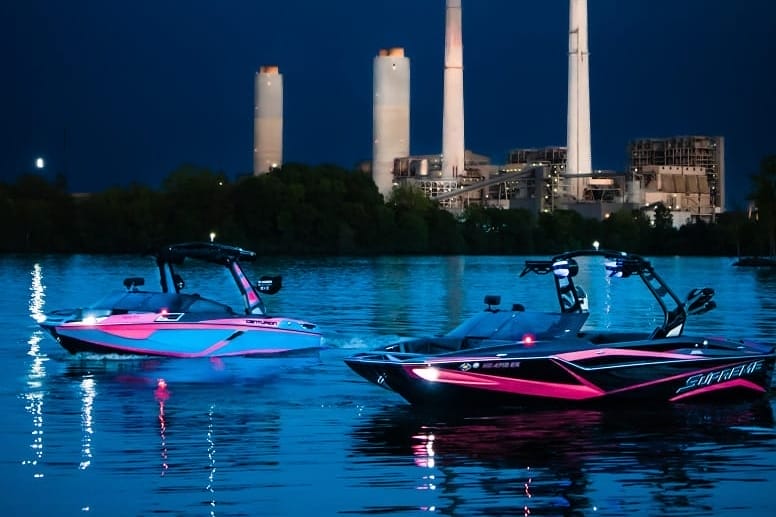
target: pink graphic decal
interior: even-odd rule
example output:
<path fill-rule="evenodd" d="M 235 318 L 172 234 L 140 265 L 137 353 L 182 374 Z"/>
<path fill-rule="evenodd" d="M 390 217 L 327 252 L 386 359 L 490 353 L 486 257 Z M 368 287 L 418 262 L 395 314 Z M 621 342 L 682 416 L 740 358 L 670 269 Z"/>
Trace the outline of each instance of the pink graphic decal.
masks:
<path fill-rule="evenodd" d="M 235 268 L 240 284 L 243 288 L 246 294 L 249 305 L 253 306 L 255 304 L 259 301 L 258 297 L 252 286 L 243 271 L 239 268 Z"/>
<path fill-rule="evenodd" d="M 655 352 L 627 349 L 607 348 L 596 349 L 557 354 L 557 357 L 565 361 L 573 362 L 596 357 L 609 356 L 642 357 L 652 357 L 656 359 L 695 359 L 699 356 L 688 354 L 684 354 L 665 352 Z"/>
<path fill-rule="evenodd" d="M 436 367 L 424 367 L 416 365 L 408 365 L 403 367 L 408 375 L 428 380 L 434 378 L 433 382 L 466 386 L 475 386 L 482 389 L 539 397 L 573 400 L 581 400 L 599 397 L 605 394 L 605 391 L 591 384 L 580 385 L 546 382 L 508 378 L 470 372 L 461 372 L 444 369 L 439 369 L 432 375 L 417 372 Z"/>
<path fill-rule="evenodd" d="M 703 388 L 699 388 L 676 396 L 669 399 L 669 401 L 674 402 L 687 398 L 704 394 L 706 394 L 723 389 L 728 389 L 734 387 L 740 387 L 752 390 L 758 392 L 763 393 L 767 390 L 761 386 L 745 379 L 737 378 L 730 381 L 709 385 Z"/>

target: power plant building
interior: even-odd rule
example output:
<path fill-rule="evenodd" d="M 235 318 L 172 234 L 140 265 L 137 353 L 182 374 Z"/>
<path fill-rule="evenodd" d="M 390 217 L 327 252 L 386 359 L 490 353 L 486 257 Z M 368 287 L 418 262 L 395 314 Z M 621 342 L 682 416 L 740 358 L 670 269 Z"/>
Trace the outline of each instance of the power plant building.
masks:
<path fill-rule="evenodd" d="M 663 204 L 672 210 L 675 222 L 682 224 L 696 220 L 711 222 L 719 212 L 724 211 L 724 181 L 725 175 L 724 138 L 705 136 L 676 136 L 668 138 L 652 138 L 632 140 L 628 146 L 628 173 L 630 177 L 630 197 L 633 202 L 645 205 Z"/>
<path fill-rule="evenodd" d="M 397 80 L 398 84 L 391 83 L 383 78 L 389 73 L 383 69 L 382 59 L 390 56 L 378 56 L 375 61 L 375 92 L 373 121 L 375 137 L 373 152 L 373 176 L 381 193 L 389 192 L 388 179 L 382 176 L 383 167 L 391 160 L 392 182 L 410 183 L 419 188 L 430 198 L 439 200 L 441 205 L 447 208 L 460 207 L 460 200 L 456 200 L 454 194 L 462 187 L 467 187 L 470 183 L 479 181 L 482 177 L 476 174 L 471 178 L 467 170 L 467 159 L 472 159 L 481 165 L 482 160 L 465 150 L 464 131 L 462 15 L 461 0 L 446 0 L 442 138 L 442 154 L 417 157 L 409 156 L 409 145 L 406 152 L 398 153 L 389 152 L 388 146 L 381 145 L 383 133 L 399 132 L 404 104 L 400 104 L 401 108 L 384 109 L 381 104 L 389 104 L 378 97 L 378 86 L 387 85 L 394 89 L 387 97 L 403 101 L 405 92 L 409 100 L 409 72 L 407 72 L 406 89 L 403 82 Z M 394 137 L 393 142 L 398 146 L 398 139 Z M 393 109 L 394 116 L 387 115 Z M 409 111 L 407 107 L 407 120 L 409 120 Z"/>
<path fill-rule="evenodd" d="M 255 75 L 254 106 L 254 139 L 253 162 L 253 175 L 259 175 L 281 167 L 282 163 L 283 128 L 283 78 L 277 66 L 262 66 Z"/>
<path fill-rule="evenodd" d="M 394 158 L 409 155 L 410 129 L 410 63 L 402 48 L 381 49 L 373 64 L 373 148 L 372 177 L 380 193 L 387 199 L 394 185 Z"/>
<path fill-rule="evenodd" d="M 627 144 L 627 169 L 620 172 L 592 169 L 587 0 L 569 0 L 568 99 L 566 146 L 510 150 L 505 165 L 492 165 L 488 157 L 472 153 L 464 148 L 463 71 L 461 0 L 446 0 L 442 154 L 409 155 L 409 64 L 401 49 L 384 50 L 374 60 L 374 139 L 372 173 L 380 192 L 385 195 L 397 184 L 412 184 L 449 211 L 460 211 L 470 204 L 526 209 L 535 212 L 550 212 L 557 209 L 573 210 L 586 217 L 605 219 L 612 213 L 624 209 L 649 211 L 662 204 L 671 210 L 675 227 L 694 221 L 714 221 L 717 214 L 724 210 L 724 141 L 722 137 L 690 136 L 638 139 Z"/>

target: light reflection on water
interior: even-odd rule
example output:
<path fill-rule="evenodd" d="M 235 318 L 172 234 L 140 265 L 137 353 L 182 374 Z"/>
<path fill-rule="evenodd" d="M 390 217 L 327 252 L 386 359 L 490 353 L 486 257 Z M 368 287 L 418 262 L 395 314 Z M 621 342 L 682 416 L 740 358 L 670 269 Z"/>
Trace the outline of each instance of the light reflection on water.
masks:
<path fill-rule="evenodd" d="M 256 266 L 256 274 L 284 274 L 284 289 L 266 302 L 272 312 L 304 317 L 325 327 L 328 349 L 319 362 L 272 376 L 251 364 L 234 375 L 206 361 L 197 363 L 70 357 L 39 330 L 32 319 L 46 310 L 91 302 L 150 266 L 143 257 L 16 257 L 0 263 L 7 312 L 0 315 L 0 329 L 6 339 L 0 351 L 8 375 L 1 378 L 8 441 L 0 457 L 7 473 L 6 490 L 20 496 L 8 502 L 8 514 L 153 514 L 265 515 L 402 514 L 576 514 L 619 515 L 630 513 L 689 515 L 732 512 L 772 514 L 776 505 L 767 494 L 776 481 L 776 439 L 772 398 L 758 404 L 718 408 L 680 406 L 669 412 L 638 408 L 608 412 L 572 410 L 499 415 L 434 415 L 411 410 L 396 396 L 366 383 L 346 369 L 341 359 L 359 349 L 373 347 L 401 336 L 442 333 L 481 308 L 484 294 L 502 294 L 502 306 L 555 304 L 548 277 L 529 283 L 518 279 L 523 260 L 510 257 L 412 257 L 271 259 Z M 776 334 L 776 274 L 732 269 L 726 259 L 660 259 L 652 261 L 681 297 L 694 287 L 714 286 L 718 309 L 692 320 L 687 330 L 772 340 Z M 583 265 L 579 278 L 589 296 L 591 310 L 601 310 L 588 324 L 630 328 L 656 327 L 654 307 L 627 285 Z M 205 268 L 202 277 L 186 277 L 187 284 L 205 294 L 210 286 Z M 211 277 L 217 294 L 230 297 L 231 285 Z M 13 297 L 27 289 L 24 301 Z"/>
<path fill-rule="evenodd" d="M 41 351 L 40 343 L 43 337 L 43 332 L 36 328 L 31 334 L 27 342 L 29 346 L 27 355 L 31 357 L 26 384 L 26 391 L 22 394 L 28 404 L 24 407 L 32 417 L 32 432 L 33 442 L 29 445 L 34 457 L 22 461 L 23 465 L 34 466 L 33 477 L 44 477 L 39 467 L 44 455 L 44 401 L 45 397 L 44 382 L 46 375 L 45 363 L 48 359 Z M 29 314 L 34 318 L 38 318 L 42 314 L 45 297 L 45 286 L 42 280 L 42 271 L 39 264 L 34 264 L 30 275 L 31 279 L 29 287 Z"/>
<path fill-rule="evenodd" d="M 636 512 L 659 503 L 660 511 L 703 511 L 719 498 L 719 491 L 731 478 L 748 476 L 742 472 L 757 472 L 757 479 L 749 482 L 762 485 L 776 470 L 756 449 L 774 452 L 773 410 L 767 401 L 722 409 L 683 407 L 673 410 L 624 409 L 614 412 L 594 410 L 552 410 L 520 415 L 493 415 L 463 418 L 455 415 L 435 415 L 408 408 L 388 408 L 357 424 L 353 429 L 354 449 L 387 470 L 396 458 L 411 456 L 418 471 L 417 489 L 433 488 L 436 494 L 426 502 L 446 514 L 519 513 L 551 514 L 571 509 L 595 509 L 606 514 L 625 512 L 630 504 L 628 490 L 644 491 Z M 371 513 L 391 512 L 391 502 L 369 507 Z M 676 509 L 662 506 L 675 499 Z M 747 493 L 755 487 L 738 487 Z"/>
<path fill-rule="evenodd" d="M 93 409 L 96 392 L 94 379 L 89 376 L 85 376 L 81 381 L 82 406 L 81 413 L 81 426 L 83 436 L 81 442 L 82 447 L 81 458 L 79 469 L 84 470 L 90 466 L 92 458 L 92 437 L 94 433 L 93 420 Z"/>

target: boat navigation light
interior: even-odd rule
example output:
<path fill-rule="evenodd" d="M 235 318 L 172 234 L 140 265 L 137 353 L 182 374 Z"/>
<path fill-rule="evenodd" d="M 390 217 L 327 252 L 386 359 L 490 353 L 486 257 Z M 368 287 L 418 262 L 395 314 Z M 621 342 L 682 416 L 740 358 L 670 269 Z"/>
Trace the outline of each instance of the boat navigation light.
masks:
<path fill-rule="evenodd" d="M 429 381 L 433 382 L 438 380 L 440 374 L 439 369 L 435 367 L 427 366 L 428 367 L 415 368 L 412 370 L 414 374 L 423 379 Z"/>

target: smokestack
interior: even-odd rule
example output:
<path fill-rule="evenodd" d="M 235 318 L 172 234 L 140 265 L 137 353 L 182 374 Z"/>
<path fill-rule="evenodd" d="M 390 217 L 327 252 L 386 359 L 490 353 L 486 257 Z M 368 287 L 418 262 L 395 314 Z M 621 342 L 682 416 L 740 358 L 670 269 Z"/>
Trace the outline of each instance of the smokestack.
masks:
<path fill-rule="evenodd" d="M 409 156 L 410 110 L 410 63 L 402 48 L 381 49 L 373 64 L 373 150 L 372 177 L 380 193 L 387 199 L 393 188 L 393 167 L 395 158 Z"/>
<path fill-rule="evenodd" d="M 567 141 L 567 155 L 566 174 L 571 175 L 588 175 L 592 172 L 591 155 L 589 73 L 588 31 L 587 24 L 587 0 L 569 0 L 569 53 L 568 86 Z M 578 199 L 582 198 L 585 186 L 589 181 L 589 176 L 582 178 L 571 178 L 569 183 L 570 187 L 570 194 Z"/>
<path fill-rule="evenodd" d="M 464 140 L 463 74 L 462 15 L 461 0 L 446 0 L 445 58 L 444 79 L 443 135 L 442 156 L 442 173 L 444 177 L 454 177 L 464 173 L 465 147 Z"/>
<path fill-rule="evenodd" d="M 283 78 L 277 66 L 262 66 L 256 74 L 255 79 L 254 143 L 253 160 L 253 174 L 258 175 L 282 166 L 283 106 Z"/>

